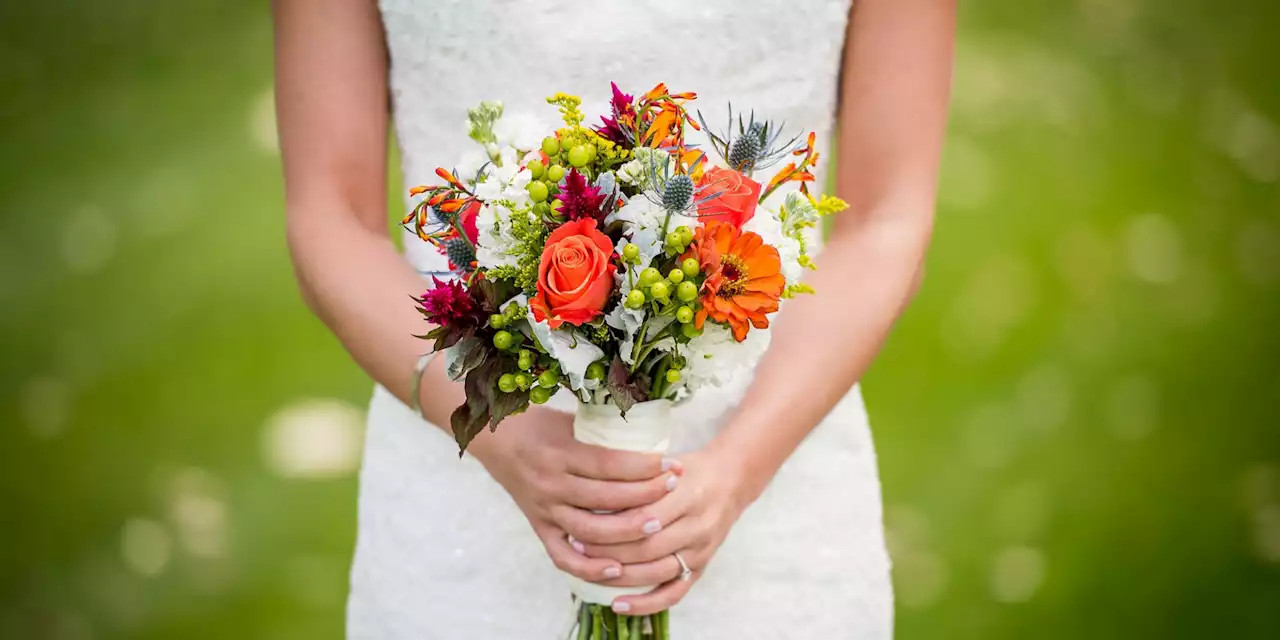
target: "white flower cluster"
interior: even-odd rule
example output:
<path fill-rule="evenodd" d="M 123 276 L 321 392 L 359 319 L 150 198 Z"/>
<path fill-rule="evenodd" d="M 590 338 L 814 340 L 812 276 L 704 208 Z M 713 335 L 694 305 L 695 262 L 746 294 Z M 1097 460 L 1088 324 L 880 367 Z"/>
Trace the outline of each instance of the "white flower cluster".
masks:
<path fill-rule="evenodd" d="M 770 332 L 758 330 L 750 331 L 742 343 L 736 342 L 730 329 L 707 321 L 701 334 L 680 349 L 686 360 L 686 366 L 682 373 L 685 388 L 682 394 L 694 392 L 703 387 L 719 387 L 728 383 L 741 371 L 755 366 L 766 350 L 770 340 Z"/>

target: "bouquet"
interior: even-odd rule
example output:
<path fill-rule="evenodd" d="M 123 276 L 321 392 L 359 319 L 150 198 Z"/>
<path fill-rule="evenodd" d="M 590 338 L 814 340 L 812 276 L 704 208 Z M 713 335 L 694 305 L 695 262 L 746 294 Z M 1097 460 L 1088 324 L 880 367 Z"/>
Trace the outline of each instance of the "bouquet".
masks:
<path fill-rule="evenodd" d="M 464 382 L 466 401 L 452 413 L 450 426 L 461 453 L 482 430 L 560 393 L 571 394 L 580 405 L 573 427 L 576 439 L 602 446 L 637 451 L 664 451 L 672 437 L 669 408 L 753 365 L 767 345 L 767 330 L 783 299 L 813 291 L 799 281 L 803 270 L 812 267 L 806 239 L 822 217 L 846 207 L 839 199 L 809 193 L 816 161 L 814 135 L 787 137 L 776 122 L 728 109 L 728 121 L 714 131 L 700 112 L 689 112 L 694 93 L 672 93 L 663 83 L 635 98 L 614 85 L 608 108 L 597 124 L 586 126 L 580 98 L 558 93 L 546 100 L 558 109 L 564 126 L 541 128 L 527 114 L 506 116 L 501 102 L 484 102 L 467 112 L 469 135 L 479 146 L 451 170 L 435 170 L 443 184 L 411 188 L 416 204 L 402 223 L 446 256 L 457 278 L 438 280 L 415 303 L 434 328 L 422 337 L 445 355 L 447 376 Z M 652 590 L 602 586 L 573 579 L 577 638 L 667 639 L 667 613 L 635 617 L 614 614 L 608 607 L 615 596 Z"/>

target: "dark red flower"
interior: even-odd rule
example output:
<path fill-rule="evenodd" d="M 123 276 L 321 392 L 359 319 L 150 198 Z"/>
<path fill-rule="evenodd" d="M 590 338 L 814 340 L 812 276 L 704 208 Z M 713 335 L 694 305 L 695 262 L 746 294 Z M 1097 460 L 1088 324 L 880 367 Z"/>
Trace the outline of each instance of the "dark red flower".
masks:
<path fill-rule="evenodd" d="M 480 201 L 472 199 L 459 213 L 459 223 L 466 235 L 473 245 L 478 242 L 478 235 L 477 216 L 481 206 Z"/>
<path fill-rule="evenodd" d="M 627 123 L 634 124 L 635 112 L 632 96 L 621 92 L 616 83 L 611 83 L 613 93 L 611 103 L 613 117 L 603 117 L 601 126 L 594 128 L 596 132 L 603 137 L 619 145 L 630 147 L 632 142 L 623 128 Z"/>
<path fill-rule="evenodd" d="M 555 196 L 562 204 L 559 213 L 565 216 L 568 221 L 574 221 L 584 219 L 593 219 L 601 222 L 603 218 L 601 206 L 606 197 L 599 187 L 589 186 L 584 176 L 574 167 L 566 177 L 560 193 Z"/>
<path fill-rule="evenodd" d="M 424 292 L 417 300 L 421 307 L 420 311 L 430 323 L 444 326 L 462 328 L 479 325 L 483 316 L 482 310 L 459 280 L 442 281 L 433 276 L 434 287 Z"/>

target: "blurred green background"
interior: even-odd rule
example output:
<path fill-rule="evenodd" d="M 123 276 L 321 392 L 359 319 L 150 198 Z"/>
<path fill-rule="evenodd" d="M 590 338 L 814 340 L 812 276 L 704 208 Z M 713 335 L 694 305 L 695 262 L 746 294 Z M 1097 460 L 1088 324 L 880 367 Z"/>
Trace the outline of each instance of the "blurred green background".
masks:
<path fill-rule="evenodd" d="M 1275 2 L 1092 0 L 1051 3 L 963 1 L 954 104 L 936 237 L 925 286 L 865 384 L 878 442 L 895 572 L 900 638 L 1280 638 L 1280 84 Z M 0 633 L 6 638 L 339 638 L 355 522 L 356 473 L 369 383 L 298 299 L 283 241 L 281 188 L 272 112 L 270 16 L 264 2 L 43 1 L 0 6 L 0 350 Z"/>

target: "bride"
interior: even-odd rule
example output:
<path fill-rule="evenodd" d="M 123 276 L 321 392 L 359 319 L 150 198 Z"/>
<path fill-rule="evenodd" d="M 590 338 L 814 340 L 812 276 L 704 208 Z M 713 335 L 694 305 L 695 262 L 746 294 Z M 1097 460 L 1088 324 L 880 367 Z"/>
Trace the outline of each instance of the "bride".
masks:
<path fill-rule="evenodd" d="M 359 527 L 348 612 L 348 637 L 360 639 L 443 638 L 527 639 L 555 637 L 570 606 L 557 568 L 590 581 L 619 585 L 663 584 L 653 592 L 614 600 L 614 610 L 638 616 L 673 606 L 672 626 L 681 638 L 891 638 L 892 588 L 882 529 L 879 480 L 866 416 L 856 385 L 918 284 L 931 229 L 950 75 L 954 0 L 661 0 L 276 0 L 277 102 L 286 183 L 288 237 L 303 297 L 378 385 L 371 405 L 360 490 Z M 433 249 L 414 240 L 402 256 L 387 231 L 388 119 L 394 118 L 406 183 L 430 181 L 435 166 L 450 166 L 471 143 L 462 132 L 466 108 L 484 99 L 502 99 L 509 113 L 554 115 L 543 99 L 553 92 L 607 96 L 610 81 L 637 92 L 663 82 L 677 91 L 696 91 L 704 113 L 721 113 L 727 100 L 830 140 L 838 117 L 836 194 L 852 205 L 836 219 L 808 281 L 819 293 L 789 301 L 772 332 L 772 344 L 757 367 L 673 410 L 680 435 L 669 458 L 593 448 L 573 441 L 570 412 L 538 406 L 475 439 L 464 459 L 443 428 L 463 393 L 434 362 L 415 389 L 413 374 L 426 329 L 409 298 L 424 289 L 424 274 L 445 268 Z M 682 562 L 693 572 L 681 581 Z"/>

